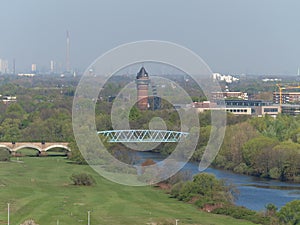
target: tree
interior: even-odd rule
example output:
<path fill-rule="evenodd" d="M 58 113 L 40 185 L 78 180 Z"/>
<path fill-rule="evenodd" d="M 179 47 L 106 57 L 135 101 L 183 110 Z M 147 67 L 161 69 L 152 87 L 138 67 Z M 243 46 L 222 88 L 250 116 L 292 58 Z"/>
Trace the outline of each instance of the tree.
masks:
<path fill-rule="evenodd" d="M 261 175 L 268 176 L 270 169 L 273 167 L 272 162 L 273 157 L 272 156 L 273 151 L 272 150 L 275 145 L 279 142 L 275 139 L 270 138 L 262 136 L 257 137 L 250 140 L 246 143 L 244 145 L 242 149 L 243 157 L 244 160 L 247 166 L 251 167 L 256 174 L 260 176 Z"/>
<path fill-rule="evenodd" d="M 259 118 L 252 118 L 251 121 L 252 125 L 262 134 L 267 137 L 279 139 L 277 140 L 281 141 L 290 139 L 294 134 L 295 136 L 294 130 L 298 128 L 299 126 L 299 122 L 297 122 L 296 118 L 287 115 L 283 115 L 281 114 L 275 119 L 267 115 L 263 117 Z"/>
<path fill-rule="evenodd" d="M 269 203 L 265 206 L 266 210 L 266 215 L 269 216 L 274 216 L 276 213 L 278 209 L 279 208 L 275 207 L 277 206 L 271 203 Z"/>
<path fill-rule="evenodd" d="M 80 151 L 75 140 L 71 140 L 68 145 L 68 146 L 71 150 L 71 152 L 68 156 L 68 158 L 78 164 L 87 164 L 86 160 L 85 160 Z"/>
<path fill-rule="evenodd" d="M 295 200 L 293 201 L 288 203 L 279 210 L 278 216 L 281 222 L 285 224 L 292 225 L 299 225 L 300 223 L 300 200 Z"/>
<path fill-rule="evenodd" d="M 226 132 L 225 135 L 224 140 L 219 153 L 214 162 L 215 165 L 222 168 L 229 169 L 233 169 L 237 166 L 244 162 L 242 148 L 244 145 L 246 143 L 259 135 L 258 134 L 257 132 L 249 122 L 244 122 L 242 123 L 233 125 L 226 128 Z"/>
<path fill-rule="evenodd" d="M 297 176 L 299 175 L 300 171 L 299 165 L 300 157 L 300 145 L 292 142 L 291 141 L 287 141 L 281 143 L 273 148 L 275 165 L 274 166 L 277 170 L 277 177 L 276 174 L 272 174 L 276 179 L 287 180 L 297 180 Z"/>
<path fill-rule="evenodd" d="M 21 136 L 21 132 L 19 128 L 21 123 L 20 119 L 17 119 L 7 118 L 1 123 L 0 130 L 0 136 L 3 142 L 4 141 L 9 141 L 7 142 L 17 141 Z"/>

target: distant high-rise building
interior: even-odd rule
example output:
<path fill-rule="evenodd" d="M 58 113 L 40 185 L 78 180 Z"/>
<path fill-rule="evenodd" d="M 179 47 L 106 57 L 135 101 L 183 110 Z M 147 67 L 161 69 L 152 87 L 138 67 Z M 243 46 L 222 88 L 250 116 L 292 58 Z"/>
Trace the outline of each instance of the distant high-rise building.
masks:
<path fill-rule="evenodd" d="M 138 73 L 136 77 L 137 91 L 137 105 L 140 110 L 144 110 L 148 109 L 148 88 L 150 81 L 148 74 L 143 66 Z"/>
<path fill-rule="evenodd" d="M 37 69 L 37 65 L 36 64 L 32 64 L 31 67 L 31 72 L 36 73 Z"/>
<path fill-rule="evenodd" d="M 4 59 L 0 59 L 0 73 L 3 74 L 7 74 L 9 72 L 8 65 L 8 61 Z"/>
<path fill-rule="evenodd" d="M 54 73 L 54 61 L 52 59 L 50 62 L 50 73 Z"/>
<path fill-rule="evenodd" d="M 15 76 L 16 72 L 16 62 L 14 58 L 13 60 L 13 73 Z"/>

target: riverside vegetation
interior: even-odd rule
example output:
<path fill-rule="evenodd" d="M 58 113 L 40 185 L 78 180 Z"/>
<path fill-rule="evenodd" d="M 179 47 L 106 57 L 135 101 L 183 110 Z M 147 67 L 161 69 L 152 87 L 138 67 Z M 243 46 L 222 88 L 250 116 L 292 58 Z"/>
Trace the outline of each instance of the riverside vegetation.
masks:
<path fill-rule="evenodd" d="M 294 117 L 281 115 L 276 119 L 267 116 L 260 118 L 250 118 L 246 116 L 236 116 L 227 114 L 227 129 L 221 149 L 212 166 L 233 171 L 238 173 L 287 181 L 300 182 L 300 170 L 299 165 L 300 159 L 300 117 Z M 73 152 L 68 159 L 78 164 L 84 164 L 85 162 L 76 146 L 72 131 L 71 116 L 72 100 L 77 80 L 57 79 L 47 83 L 43 78 L 33 80 L 29 78 L 12 80 L 8 78 L 0 81 L 0 92 L 6 95 L 17 95 L 18 102 L 7 105 L 0 104 L 0 141 L 68 141 Z M 213 209 L 215 213 L 227 214 L 240 218 L 258 218 L 253 222 L 265 223 L 283 223 L 287 224 L 299 221 L 296 210 L 300 201 L 293 202 L 277 212 L 276 206 L 268 206 L 267 211 L 268 217 L 245 209 L 235 207 L 232 203 L 232 192 L 223 183 L 208 175 L 206 178 L 211 187 L 205 191 L 197 189 L 201 176 L 197 176 L 191 181 L 174 183 L 170 192 L 171 197 L 192 203 L 201 208 L 208 206 L 226 206 Z M 180 126 L 178 114 L 172 107 L 164 102 L 164 109 L 155 112 L 151 111 L 141 112 L 135 107 L 131 110 L 129 121 L 132 128 L 147 128 L 149 120 L 155 116 L 159 116 L 165 120 L 168 129 L 179 130 Z M 210 124 L 210 112 L 199 114 L 200 125 L 200 136 L 197 147 L 192 159 L 197 161 L 201 159 L 212 128 Z M 104 100 L 98 102 L 96 106 L 96 125 L 99 130 L 112 129 L 109 114 L 112 104 Z M 127 154 L 120 154 L 121 145 L 110 145 L 111 152 L 122 161 L 133 163 L 135 159 Z M 170 154 L 174 148 L 174 144 L 161 144 L 158 150 L 163 154 Z M 0 157 L 3 161 L 9 161 L 9 153 L 1 148 Z M 19 198 L 24 198 L 23 194 L 19 193 Z M 94 185 L 98 187 L 98 179 Z M 76 168 L 86 168 L 84 165 Z M 65 173 L 66 178 L 70 176 Z M 7 185 L 12 182 L 8 181 Z M 79 169 L 78 172 L 83 172 Z"/>
<path fill-rule="evenodd" d="M 299 166 L 300 156 L 300 117 L 281 115 L 275 119 L 268 116 L 257 118 L 259 117 L 235 116 L 228 113 L 226 134 L 220 151 L 212 166 L 240 173 L 285 181 L 300 182 L 300 170 Z M 18 141 L 39 141 L 56 142 L 63 141 L 70 142 L 74 149 L 72 159 L 79 162 L 84 162 L 76 148 L 73 137 L 71 115 L 73 96 L 77 81 L 72 78 L 66 79 L 53 79 L 50 83 L 47 78 L 33 79 L 28 78 L 18 79 L 7 78 L 0 82 L 0 92 L 4 95 L 14 95 L 18 96 L 18 102 L 8 105 L 0 104 L 0 140 L 9 142 Z M 167 128 L 173 130 L 180 130 L 180 120 L 177 112 L 168 103 L 163 103 L 164 109 L 157 111 L 148 111 L 140 112 L 135 106 L 131 111 L 129 120 L 131 128 L 142 129 L 147 129 L 149 121 L 154 117 L 161 117 L 166 123 Z M 205 149 L 212 128 L 210 124 L 210 112 L 199 114 L 200 128 L 200 135 L 197 147 L 192 159 L 196 161 L 200 160 Z M 112 129 L 110 114 L 112 103 L 102 100 L 96 104 L 96 126 L 98 130 L 107 130 Z M 158 150 L 163 154 L 170 154 L 174 148 L 174 144 L 162 144 Z M 109 95 L 114 90 L 119 88 L 109 84 L 113 90 L 109 89 L 104 92 Z"/>

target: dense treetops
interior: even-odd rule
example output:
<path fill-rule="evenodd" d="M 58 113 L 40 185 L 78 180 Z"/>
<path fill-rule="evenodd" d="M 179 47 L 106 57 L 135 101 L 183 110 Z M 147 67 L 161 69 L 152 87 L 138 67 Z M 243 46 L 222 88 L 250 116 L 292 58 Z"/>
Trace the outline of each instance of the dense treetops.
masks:
<path fill-rule="evenodd" d="M 226 134 L 220 151 L 214 162 L 213 166 L 230 170 L 241 173 L 281 180 L 300 181 L 300 170 L 299 166 L 300 156 L 300 117 L 280 115 L 275 119 L 269 116 L 261 117 L 236 116 L 228 113 Z M 72 79 L 68 80 L 55 79 L 51 80 L 42 77 L 35 79 L 16 79 L 11 82 L 11 78 L 0 78 L 0 93 L 17 96 L 18 101 L 7 105 L 0 103 L 0 141 L 12 142 L 23 141 L 44 141 L 48 142 L 55 141 L 64 141 L 69 142 L 73 149 L 72 154 L 72 159 L 80 163 L 84 162 L 74 140 L 71 122 L 73 94 L 76 88 L 77 80 Z M 163 102 L 163 109 L 156 111 L 139 111 L 136 107 L 132 108 L 129 117 L 130 127 L 136 129 L 148 129 L 150 120 L 154 117 L 161 117 L 169 130 L 180 130 L 180 121 L 177 111 L 170 106 L 167 102 Z M 199 114 L 200 128 L 200 135 L 197 147 L 192 159 L 200 161 L 212 129 L 210 121 L 210 111 Z M 96 105 L 96 126 L 98 130 L 107 130 L 112 129 L 110 113 L 112 103 L 100 99 Z M 159 151 L 164 154 L 169 154 L 174 150 L 175 144 L 164 144 L 159 147 Z M 115 89 L 119 89 L 121 85 L 107 85 L 107 93 Z M 109 145 L 115 150 L 121 145 Z M 130 162 L 128 157 L 121 157 Z"/>

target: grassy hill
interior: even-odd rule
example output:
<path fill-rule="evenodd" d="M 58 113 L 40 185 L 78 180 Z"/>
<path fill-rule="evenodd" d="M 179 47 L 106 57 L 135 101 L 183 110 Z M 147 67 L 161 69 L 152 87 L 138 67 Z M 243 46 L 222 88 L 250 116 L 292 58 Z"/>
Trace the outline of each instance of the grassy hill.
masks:
<path fill-rule="evenodd" d="M 19 160 L 23 162 L 16 162 L 0 163 L 0 224 L 6 224 L 7 214 L 7 203 L 10 202 L 10 224 L 14 225 L 19 224 L 25 220 L 32 218 L 41 225 L 56 225 L 58 220 L 60 225 L 64 225 L 87 224 L 87 211 L 91 211 L 91 225 L 125 225 L 146 224 L 152 222 L 166 222 L 162 224 L 175 224 L 175 219 L 180 219 L 179 224 L 226 225 L 247 225 L 252 223 L 245 221 L 237 220 L 229 217 L 211 214 L 200 211 L 193 206 L 173 199 L 163 192 L 152 187 L 132 187 L 119 185 L 106 180 L 92 170 L 89 166 L 75 165 L 71 163 L 63 157 L 26 157 Z M 81 187 L 72 185 L 70 179 L 71 174 L 80 172 L 85 172 L 91 174 L 96 180 L 97 184 L 92 187 Z"/>

